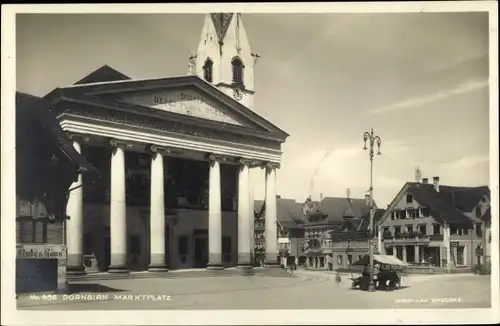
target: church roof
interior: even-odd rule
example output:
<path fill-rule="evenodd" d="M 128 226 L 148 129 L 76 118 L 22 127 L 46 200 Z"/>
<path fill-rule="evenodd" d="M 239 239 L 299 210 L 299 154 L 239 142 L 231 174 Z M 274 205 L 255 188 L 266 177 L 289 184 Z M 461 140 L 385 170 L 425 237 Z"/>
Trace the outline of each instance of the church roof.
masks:
<path fill-rule="evenodd" d="M 216 31 L 218 37 L 219 43 L 222 43 L 224 38 L 226 34 L 232 18 L 234 14 L 232 13 L 211 13 L 210 15 Z"/>
<path fill-rule="evenodd" d="M 100 82 L 105 82 L 125 80 L 129 80 L 131 78 L 114 69 L 108 65 L 104 65 L 91 73 L 74 84 L 77 85 L 86 84 Z"/>

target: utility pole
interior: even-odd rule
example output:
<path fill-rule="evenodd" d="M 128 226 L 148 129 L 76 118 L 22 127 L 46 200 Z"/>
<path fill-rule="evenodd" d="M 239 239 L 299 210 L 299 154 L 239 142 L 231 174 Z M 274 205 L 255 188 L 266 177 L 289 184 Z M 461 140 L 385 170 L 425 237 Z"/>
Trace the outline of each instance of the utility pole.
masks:
<path fill-rule="evenodd" d="M 373 276 L 374 271 L 373 252 L 373 238 L 374 234 L 373 225 L 374 211 L 375 213 L 373 198 L 373 165 L 375 146 L 377 150 L 377 155 L 381 155 L 380 149 L 381 145 L 381 138 L 375 135 L 372 127 L 371 132 L 365 132 L 363 136 L 364 142 L 364 150 L 367 150 L 367 140 L 369 143 L 370 173 L 370 186 L 369 190 L 370 198 L 370 214 L 369 237 L 369 278 L 368 292 L 375 292 L 375 286 Z"/>

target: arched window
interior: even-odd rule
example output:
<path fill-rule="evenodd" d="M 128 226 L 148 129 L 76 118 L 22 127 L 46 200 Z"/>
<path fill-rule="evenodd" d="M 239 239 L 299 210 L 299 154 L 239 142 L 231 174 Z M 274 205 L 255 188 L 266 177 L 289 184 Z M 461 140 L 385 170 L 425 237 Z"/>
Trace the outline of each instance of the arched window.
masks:
<path fill-rule="evenodd" d="M 204 79 L 208 82 L 212 82 L 213 80 L 213 61 L 209 58 L 207 58 L 205 62 L 203 67 L 204 75 Z"/>
<path fill-rule="evenodd" d="M 233 83 L 239 86 L 243 86 L 243 72 L 244 66 L 242 61 L 238 58 L 234 58 L 232 61 L 233 82 Z"/>

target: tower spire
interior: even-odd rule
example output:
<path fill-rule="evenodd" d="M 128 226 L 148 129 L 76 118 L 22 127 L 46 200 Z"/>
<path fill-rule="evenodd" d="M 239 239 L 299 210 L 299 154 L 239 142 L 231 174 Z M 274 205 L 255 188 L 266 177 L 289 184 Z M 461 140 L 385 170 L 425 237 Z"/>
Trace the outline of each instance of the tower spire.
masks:
<path fill-rule="evenodd" d="M 196 55 L 192 57 L 193 62 L 190 65 L 192 71 L 201 78 L 219 88 L 222 92 L 238 101 L 249 108 L 253 108 L 254 84 L 254 67 L 259 56 L 252 52 L 249 43 L 243 24 L 240 13 L 210 13 L 205 15 L 205 20 Z"/>

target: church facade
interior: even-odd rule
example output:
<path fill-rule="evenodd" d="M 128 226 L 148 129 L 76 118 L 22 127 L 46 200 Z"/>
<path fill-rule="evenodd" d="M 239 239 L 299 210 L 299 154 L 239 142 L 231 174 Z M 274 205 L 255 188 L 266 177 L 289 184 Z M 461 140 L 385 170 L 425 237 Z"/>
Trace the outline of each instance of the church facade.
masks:
<path fill-rule="evenodd" d="M 140 80 L 132 79 L 106 65 L 73 85 L 56 89 L 44 97 L 57 116 L 62 127 L 70 136 L 76 149 L 100 171 L 103 177 L 100 183 L 90 186 L 82 176 L 72 185 L 67 207 L 67 228 L 68 272 L 81 273 L 89 269 L 112 272 L 126 272 L 133 270 L 165 271 L 169 269 L 196 268 L 220 269 L 233 266 L 252 269 L 254 248 L 254 205 L 251 193 L 250 169 L 266 169 L 265 259 L 267 264 L 277 264 L 276 196 L 276 170 L 280 168 L 283 144 L 289 134 L 253 112 L 254 81 L 253 76 L 257 55 L 251 51 L 240 13 L 213 13 L 206 15 L 197 53 L 189 58 L 189 73 L 185 76 Z"/>

